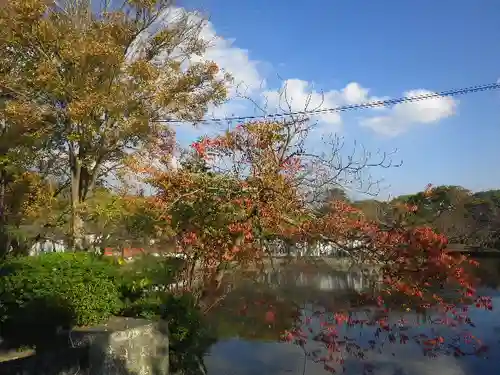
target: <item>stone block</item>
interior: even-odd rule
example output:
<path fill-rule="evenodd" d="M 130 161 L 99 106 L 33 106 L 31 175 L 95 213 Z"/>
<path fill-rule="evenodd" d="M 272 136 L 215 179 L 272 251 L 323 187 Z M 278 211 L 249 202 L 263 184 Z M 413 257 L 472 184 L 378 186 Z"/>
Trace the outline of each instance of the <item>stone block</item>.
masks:
<path fill-rule="evenodd" d="M 70 337 L 72 346 L 89 345 L 89 356 L 90 374 L 95 375 L 168 375 L 169 362 L 168 353 L 168 331 L 166 323 L 161 321 L 153 322 L 147 320 L 115 317 L 111 319 L 104 325 L 85 328 L 79 328 L 72 331 Z"/>
<path fill-rule="evenodd" d="M 169 375 L 169 351 L 168 330 L 166 322 L 156 322 L 140 319 L 114 317 L 104 324 L 97 326 L 76 328 L 67 334 L 67 341 L 63 338 L 52 348 L 18 355 L 8 358 L 0 356 L 0 374 L 5 375 L 147 375 Z"/>

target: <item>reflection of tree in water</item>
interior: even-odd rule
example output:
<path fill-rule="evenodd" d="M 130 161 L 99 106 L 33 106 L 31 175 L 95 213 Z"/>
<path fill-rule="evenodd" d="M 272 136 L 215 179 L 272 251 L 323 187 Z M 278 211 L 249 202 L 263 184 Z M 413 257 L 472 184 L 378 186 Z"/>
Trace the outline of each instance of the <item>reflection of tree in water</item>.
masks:
<path fill-rule="evenodd" d="M 489 288 L 497 290 L 500 288 L 500 259 L 492 258 L 484 258 L 480 259 L 476 259 L 480 262 L 480 268 L 471 267 L 471 269 L 474 273 L 480 280 L 482 285 Z"/>
<path fill-rule="evenodd" d="M 355 300 L 359 292 L 370 287 L 371 278 L 361 271 L 324 273 L 286 268 L 281 268 L 257 274 L 251 274 L 231 280 L 232 285 L 228 294 L 215 309 L 209 312 L 208 319 L 216 327 L 220 338 L 238 337 L 243 339 L 277 341 L 284 332 L 292 327 L 300 315 L 300 310 L 308 302 L 328 301 L 329 308 L 342 309 L 348 308 L 351 300 Z"/>
<path fill-rule="evenodd" d="M 293 312 L 297 310 L 293 302 L 282 297 L 273 289 L 258 283 L 248 283 L 239 287 L 228 294 L 222 301 L 219 306 L 208 313 L 208 321 L 216 328 L 219 339 L 231 338 L 236 337 L 251 340 L 278 341 L 280 339 L 280 335 L 294 323 L 296 316 Z"/>
<path fill-rule="evenodd" d="M 233 280 L 233 289 L 222 303 L 211 315 L 211 322 L 218 327 L 219 338 L 236 337 L 249 340 L 276 341 L 287 331 L 300 331 L 305 339 L 300 344 L 310 360 L 331 365 L 331 360 L 343 362 L 345 358 L 365 359 L 388 350 L 393 353 L 395 349 L 392 345 L 408 344 L 415 347 L 415 351 L 431 357 L 442 354 L 458 356 L 471 355 L 483 355 L 483 347 L 474 342 L 468 343 L 454 333 L 446 325 L 438 323 L 435 315 L 424 308 L 417 314 L 407 304 L 409 299 L 394 295 L 385 301 L 385 307 L 381 308 L 372 297 L 374 276 L 361 271 L 342 272 L 334 271 L 324 272 L 286 267 Z M 491 283 L 499 284 L 498 263 L 489 265 L 488 277 Z M 339 325 L 335 320 L 335 312 L 342 312 L 346 320 Z M 334 327 L 335 339 L 324 332 Z M 331 355 L 328 348 L 335 348 L 336 357 Z M 441 337 L 448 337 L 444 342 L 452 344 L 441 345 Z"/>
<path fill-rule="evenodd" d="M 267 271 L 258 278 L 258 282 L 263 282 L 278 287 L 280 286 L 291 285 L 296 288 L 304 287 L 313 288 L 326 291 L 353 291 L 360 292 L 369 289 L 373 283 L 373 276 L 367 271 L 359 270 L 355 270 L 347 272 L 333 272 L 327 273 L 300 271 L 296 271 L 284 269 L 279 269 Z"/>

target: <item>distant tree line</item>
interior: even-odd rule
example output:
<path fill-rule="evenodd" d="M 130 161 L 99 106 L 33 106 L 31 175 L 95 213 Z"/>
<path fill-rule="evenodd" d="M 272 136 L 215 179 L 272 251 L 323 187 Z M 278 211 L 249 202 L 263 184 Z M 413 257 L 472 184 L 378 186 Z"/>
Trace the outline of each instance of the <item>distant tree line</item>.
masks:
<path fill-rule="evenodd" d="M 386 223 L 395 222 L 399 219 L 400 212 L 398 207 L 413 207 L 414 214 L 406 218 L 408 225 L 417 226 L 424 225 L 431 226 L 434 230 L 447 236 L 450 243 L 489 248 L 495 248 L 500 249 L 500 190 L 490 190 L 474 192 L 460 186 L 442 185 L 412 194 L 399 196 L 389 201 L 384 201 L 373 199 L 351 201 L 344 190 L 338 189 L 329 190 L 324 196 L 324 201 L 337 200 L 350 201 L 353 205 L 362 210 L 366 216 L 371 219 Z M 325 204 L 319 208 L 324 212 L 328 212 L 328 205 Z"/>

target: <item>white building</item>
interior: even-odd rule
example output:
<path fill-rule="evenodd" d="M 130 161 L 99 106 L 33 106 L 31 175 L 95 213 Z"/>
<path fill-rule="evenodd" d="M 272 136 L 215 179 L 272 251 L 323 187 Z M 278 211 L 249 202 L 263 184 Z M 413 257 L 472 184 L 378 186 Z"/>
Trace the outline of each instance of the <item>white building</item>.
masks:
<path fill-rule="evenodd" d="M 341 257 L 347 255 L 348 250 L 361 247 L 364 243 L 362 241 L 356 240 L 337 245 L 329 242 L 317 242 L 313 244 L 303 243 L 298 243 L 290 246 L 279 240 L 269 244 L 269 249 L 272 254 L 276 256 L 284 256 L 288 255 L 301 256 L 311 256 L 315 257 L 326 256 L 336 256 Z"/>

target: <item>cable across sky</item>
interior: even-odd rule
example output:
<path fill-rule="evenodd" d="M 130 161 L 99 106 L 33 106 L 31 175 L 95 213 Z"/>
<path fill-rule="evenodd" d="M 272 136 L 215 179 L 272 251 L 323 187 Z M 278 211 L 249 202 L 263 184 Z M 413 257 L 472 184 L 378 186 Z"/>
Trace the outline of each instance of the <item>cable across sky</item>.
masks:
<path fill-rule="evenodd" d="M 272 119 L 277 119 L 296 116 L 305 116 L 329 113 L 350 111 L 381 107 L 387 107 L 398 104 L 415 102 L 433 99 L 441 97 L 451 97 L 469 94 L 479 92 L 496 90 L 500 89 L 500 82 L 471 86 L 463 88 L 455 89 L 432 93 L 415 96 L 396 98 L 362 103 L 350 105 L 346 105 L 330 108 L 310 110 L 276 113 L 265 115 L 236 116 L 215 118 L 206 118 L 200 122 L 216 122 L 239 121 L 265 120 Z M 187 122 L 182 120 L 172 120 L 160 120 L 156 122 L 180 123 Z"/>

